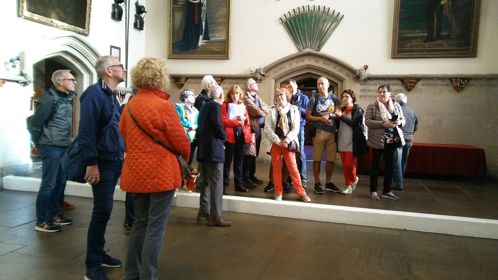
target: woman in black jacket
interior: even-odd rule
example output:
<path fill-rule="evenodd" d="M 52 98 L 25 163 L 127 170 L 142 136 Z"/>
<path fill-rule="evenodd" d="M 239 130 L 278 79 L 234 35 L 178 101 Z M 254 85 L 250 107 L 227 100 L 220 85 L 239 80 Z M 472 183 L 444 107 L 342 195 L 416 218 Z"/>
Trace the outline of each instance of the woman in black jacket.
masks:
<path fill-rule="evenodd" d="M 366 127 L 364 124 L 364 111 L 360 106 L 356 104 L 356 97 L 354 93 L 350 88 L 343 91 L 341 98 L 341 110 L 336 112 L 336 115 L 340 117 L 340 122 L 338 134 L 338 148 L 343 166 L 343 172 L 345 180 L 345 184 L 346 188 L 341 193 L 346 195 L 351 194 L 356 187 L 359 179 L 356 175 L 357 158 L 368 151 L 368 147 L 366 143 Z"/>

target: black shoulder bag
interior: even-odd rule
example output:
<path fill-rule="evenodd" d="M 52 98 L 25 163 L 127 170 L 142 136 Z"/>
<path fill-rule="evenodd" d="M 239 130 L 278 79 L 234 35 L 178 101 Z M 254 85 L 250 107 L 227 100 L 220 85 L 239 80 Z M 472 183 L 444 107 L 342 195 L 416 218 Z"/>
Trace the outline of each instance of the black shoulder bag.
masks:
<path fill-rule="evenodd" d="M 148 131 L 144 130 L 134 117 L 130 109 L 129 105 L 126 106 L 126 107 L 128 114 L 137 127 L 147 136 L 157 144 L 161 146 L 176 156 L 180 167 L 181 173 L 182 182 L 184 182 L 185 181 L 187 177 L 192 176 L 192 168 L 188 163 L 183 157 L 183 156 L 169 147 L 162 143 L 154 137 L 147 132 Z"/>

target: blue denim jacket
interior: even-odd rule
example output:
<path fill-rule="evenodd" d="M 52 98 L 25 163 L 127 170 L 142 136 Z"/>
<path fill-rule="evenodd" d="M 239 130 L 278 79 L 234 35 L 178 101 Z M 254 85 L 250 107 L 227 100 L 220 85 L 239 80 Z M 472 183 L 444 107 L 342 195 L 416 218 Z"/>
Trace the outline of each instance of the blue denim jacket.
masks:
<path fill-rule="evenodd" d="M 116 95 L 101 79 L 98 82 L 90 86 L 85 90 L 80 98 L 80 119 L 78 136 L 81 148 L 85 158 L 86 165 L 92 165 L 97 164 L 98 160 L 122 160 L 124 157 L 124 141 L 119 130 L 119 121 L 121 113 L 121 109 Z"/>

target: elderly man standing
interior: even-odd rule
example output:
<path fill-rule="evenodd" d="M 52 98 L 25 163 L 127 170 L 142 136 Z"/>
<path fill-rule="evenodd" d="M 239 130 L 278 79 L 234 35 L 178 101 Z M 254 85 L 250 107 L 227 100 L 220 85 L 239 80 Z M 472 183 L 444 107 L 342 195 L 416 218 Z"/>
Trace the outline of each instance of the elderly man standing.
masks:
<path fill-rule="evenodd" d="M 298 133 L 299 147 L 300 151 L 296 155 L 297 162 L 302 181 L 303 187 L 306 187 L 307 180 L 306 159 L 306 155 L 304 149 L 304 143 L 305 137 L 304 130 L 306 123 L 306 112 L 309 101 L 309 99 L 298 87 L 296 80 L 290 79 L 288 83 L 290 87 L 292 95 L 290 102 L 293 105 L 297 106 L 300 112 L 301 117 L 299 135 Z"/>
<path fill-rule="evenodd" d="M 81 109 L 78 138 L 80 143 L 80 148 L 83 152 L 86 165 L 85 181 L 92 185 L 93 201 L 93 211 L 88 230 L 87 240 L 86 271 L 85 280 L 108 279 L 101 267 L 121 267 L 121 261 L 110 256 L 104 251 L 106 227 L 112 211 L 114 190 L 121 173 L 121 169 L 124 156 L 124 141 L 118 127 L 121 113 L 120 104 L 114 91 L 119 84 L 126 79 L 126 70 L 117 57 L 103 56 L 98 59 L 95 66 L 99 79 L 95 84 L 89 86 L 82 95 L 80 99 Z"/>
<path fill-rule="evenodd" d="M 221 118 L 221 106 L 223 102 L 223 90 L 220 86 L 216 85 L 210 88 L 209 93 L 210 100 L 204 104 L 199 114 L 197 135 L 198 143 L 197 161 L 201 164 L 200 192 L 200 205 L 197 220 L 199 222 L 207 221 L 208 226 L 230 227 L 231 223 L 222 218 L 223 180 L 223 170 L 225 158 L 224 144 L 226 137 L 226 133 Z"/>
<path fill-rule="evenodd" d="M 332 181 L 332 177 L 336 155 L 337 147 L 336 143 L 337 121 L 336 110 L 340 110 L 339 105 L 339 101 L 333 93 L 328 91 L 330 84 L 327 78 L 321 76 L 317 81 L 318 94 L 314 94 L 310 99 L 306 114 L 306 120 L 310 122 L 316 129 L 316 133 L 313 139 L 313 170 L 315 182 L 313 191 L 318 194 L 324 194 L 324 189 L 320 181 L 320 166 L 323 152 L 326 152 L 326 180 L 325 189 L 334 192 L 341 192 Z"/>
<path fill-rule="evenodd" d="M 255 177 L 256 165 L 256 159 L 259 154 L 259 152 L 261 141 L 261 128 L 264 128 L 266 115 L 270 112 L 270 107 L 258 96 L 257 91 L 259 90 L 258 85 L 254 79 L 250 78 L 246 82 L 246 94 L 244 98 L 244 103 L 248 112 L 251 130 L 255 133 L 256 151 L 256 155 L 245 155 L 243 161 L 243 168 L 244 172 L 243 177 L 243 183 L 245 187 L 255 187 L 263 182 L 261 180 Z"/>
<path fill-rule="evenodd" d="M 60 163 L 61 158 L 72 140 L 72 107 L 71 100 L 74 96 L 76 80 L 69 70 L 57 70 L 52 75 L 52 85 L 49 89 L 38 102 L 29 128 L 33 142 L 40 151 L 42 163 L 42 179 L 36 202 L 36 214 L 37 218 L 35 230 L 43 232 L 57 232 L 61 230 L 61 225 L 68 225 L 72 223 L 72 220 L 59 214 L 59 201 L 64 191 L 66 183 L 66 176 Z"/>
<path fill-rule="evenodd" d="M 403 191 L 404 186 L 403 182 L 404 180 L 404 176 L 406 169 L 407 161 L 411 148 L 413 144 L 413 137 L 418 128 L 418 119 L 416 115 L 407 105 L 407 97 L 404 93 L 400 93 L 395 96 L 395 100 L 400 104 L 405 120 L 405 124 L 401 127 L 405 141 L 405 145 L 401 148 L 398 148 L 395 157 L 395 161 L 393 175 L 393 181 L 394 185 L 391 189 Z"/>

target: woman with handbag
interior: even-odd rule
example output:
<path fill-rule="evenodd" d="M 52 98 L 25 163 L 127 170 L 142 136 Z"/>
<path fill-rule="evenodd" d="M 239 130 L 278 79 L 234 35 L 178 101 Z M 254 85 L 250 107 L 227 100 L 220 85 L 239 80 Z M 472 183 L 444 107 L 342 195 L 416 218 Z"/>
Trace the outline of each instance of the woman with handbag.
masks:
<path fill-rule="evenodd" d="M 222 105 L 221 112 L 222 123 L 225 128 L 226 133 L 225 148 L 225 158 L 223 176 L 224 193 L 229 184 L 229 178 L 232 161 L 233 159 L 233 167 L 235 186 L 235 191 L 240 192 L 246 192 L 249 190 L 242 185 L 243 168 L 242 168 L 245 144 L 251 142 L 252 134 L 250 126 L 250 122 L 248 113 L 243 101 L 244 95 L 242 88 L 237 85 L 231 86 L 226 95 L 225 101 Z"/>
<path fill-rule="evenodd" d="M 164 60 L 153 58 L 142 58 L 131 71 L 132 85 L 138 89 L 134 98 L 125 106 L 120 123 L 120 130 L 126 143 L 126 153 L 121 178 L 120 186 L 124 191 L 135 193 L 134 204 L 136 219 L 129 237 L 128 250 L 125 265 L 125 279 L 157 279 L 157 269 L 158 259 L 163 247 L 166 225 L 173 201 L 176 188 L 182 187 L 182 175 L 177 154 L 188 160 L 190 153 L 190 142 L 181 123 L 173 103 L 168 100 L 170 96 L 165 90 L 168 85 L 168 75 Z"/>
<path fill-rule="evenodd" d="M 296 163 L 295 152 L 299 151 L 299 146 L 298 135 L 300 127 L 300 114 L 299 110 L 296 106 L 289 103 L 287 96 L 287 89 L 283 88 L 277 88 L 274 93 L 274 98 L 275 104 L 266 117 L 264 130 L 266 137 L 266 148 L 269 152 L 271 156 L 272 167 L 273 171 L 273 180 L 275 187 L 275 200 L 281 201 L 283 193 L 282 178 L 282 156 L 291 176 L 292 182 L 299 199 L 304 202 L 312 202 L 302 186 L 299 170 Z"/>
<path fill-rule="evenodd" d="M 390 85 L 382 85 L 378 87 L 378 96 L 374 102 L 368 105 L 365 117 L 365 122 L 368 129 L 368 146 L 372 148 L 373 156 L 370 174 L 370 199 L 376 201 L 380 200 L 377 190 L 377 183 L 382 157 L 384 160 L 384 180 L 382 196 L 384 198 L 395 200 L 399 200 L 398 196 L 391 192 L 391 188 L 394 165 L 394 157 L 396 149 L 402 146 L 404 141 L 402 133 L 398 133 L 399 127 L 403 125 L 405 121 L 402 110 L 399 104 L 391 99 L 391 89 Z"/>
<path fill-rule="evenodd" d="M 357 157 L 369 151 L 368 150 L 365 133 L 366 128 L 364 125 L 364 111 L 356 102 L 356 97 L 354 91 L 347 89 L 342 92 L 341 101 L 341 109 L 335 112 L 339 119 L 340 123 L 338 133 L 338 150 L 341 157 L 343 168 L 343 172 L 346 188 L 340 192 L 346 195 L 353 193 L 360 178 L 356 176 Z"/>

